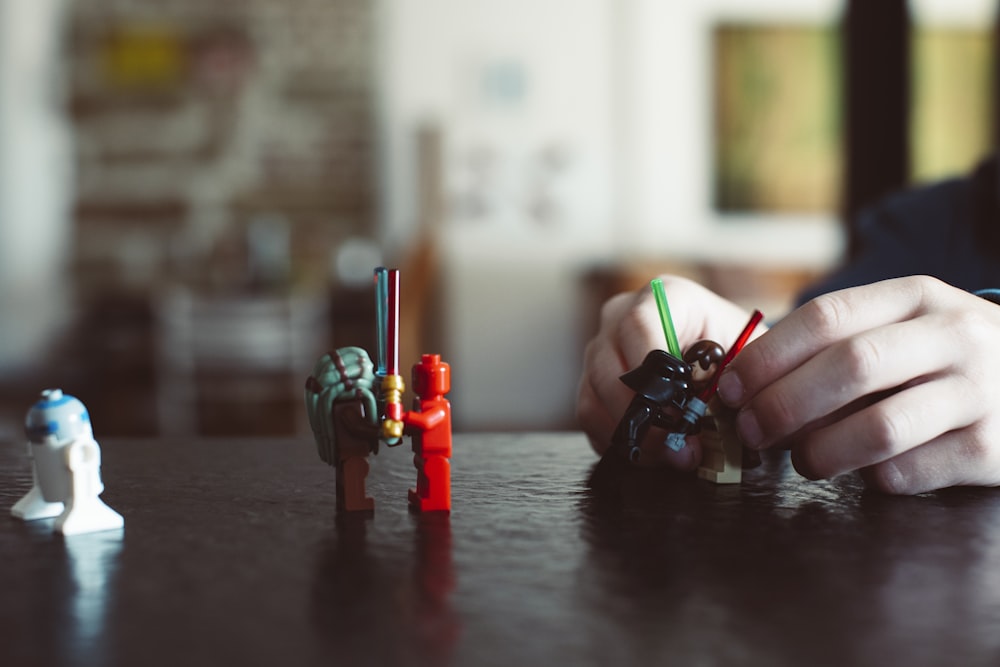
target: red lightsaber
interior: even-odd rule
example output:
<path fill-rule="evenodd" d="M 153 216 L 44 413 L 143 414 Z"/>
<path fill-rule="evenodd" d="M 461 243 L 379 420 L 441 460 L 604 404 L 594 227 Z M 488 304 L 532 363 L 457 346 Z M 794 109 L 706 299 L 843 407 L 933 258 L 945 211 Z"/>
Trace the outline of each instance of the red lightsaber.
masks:
<path fill-rule="evenodd" d="M 719 379 L 724 369 L 735 357 L 747 343 L 752 333 L 764 316 L 760 310 L 755 310 L 747 324 L 721 362 L 711 382 L 702 392 L 697 398 L 707 404 L 716 392 Z"/>
<path fill-rule="evenodd" d="M 717 390 L 718 382 L 724 369 L 735 357 L 746 344 L 750 336 L 763 317 L 759 310 L 755 310 L 749 321 L 732 346 L 721 361 L 716 372 L 711 381 L 699 395 L 690 399 L 687 403 L 683 413 L 681 422 L 675 430 L 669 433 L 665 442 L 666 446 L 673 451 L 679 451 L 685 447 L 685 438 L 696 426 L 699 419 L 704 416 L 708 404 L 713 397 Z"/>
<path fill-rule="evenodd" d="M 383 388 L 385 400 L 385 415 L 387 420 L 383 425 L 384 431 L 397 439 L 401 434 L 401 421 L 403 413 L 401 398 L 403 387 L 402 379 L 399 375 L 399 269 L 389 269 L 387 277 L 387 290 L 386 363 L 386 376 L 383 380 Z"/>

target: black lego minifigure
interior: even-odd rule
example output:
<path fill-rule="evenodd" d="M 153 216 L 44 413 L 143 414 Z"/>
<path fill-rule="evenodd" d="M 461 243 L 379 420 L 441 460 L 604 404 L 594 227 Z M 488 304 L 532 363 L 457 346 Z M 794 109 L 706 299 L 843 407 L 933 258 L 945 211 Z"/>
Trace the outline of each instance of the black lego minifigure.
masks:
<path fill-rule="evenodd" d="M 633 399 L 612 435 L 612 445 L 610 449 L 624 455 L 632 464 L 637 462 L 641 452 L 639 445 L 649 428 L 654 425 L 669 431 L 676 429 L 688 398 L 693 369 L 689 364 L 663 350 L 653 350 L 648 353 L 639 367 L 627 372 L 620 377 L 621 381 L 636 393 Z"/>

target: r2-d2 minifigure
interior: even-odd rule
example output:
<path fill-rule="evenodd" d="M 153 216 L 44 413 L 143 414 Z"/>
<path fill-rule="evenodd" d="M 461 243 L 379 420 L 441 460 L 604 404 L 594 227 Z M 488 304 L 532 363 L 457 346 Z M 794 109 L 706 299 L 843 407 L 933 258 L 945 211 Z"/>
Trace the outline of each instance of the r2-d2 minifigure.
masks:
<path fill-rule="evenodd" d="M 84 405 L 77 398 L 64 394 L 59 388 L 42 391 L 40 400 L 31 407 L 26 418 L 29 454 L 33 461 L 34 486 L 11 510 L 13 516 L 27 521 L 56 517 L 55 529 L 66 536 L 121 528 L 124 524 L 123 517 L 98 498 L 104 489 L 100 476 L 101 451 L 93 436 L 89 415 Z"/>

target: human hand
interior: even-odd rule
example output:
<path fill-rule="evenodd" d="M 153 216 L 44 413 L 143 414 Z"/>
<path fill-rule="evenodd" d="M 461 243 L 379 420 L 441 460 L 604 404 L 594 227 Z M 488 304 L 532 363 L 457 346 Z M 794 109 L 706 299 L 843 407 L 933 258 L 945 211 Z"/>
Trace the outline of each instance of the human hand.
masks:
<path fill-rule="evenodd" d="M 595 450 L 601 454 L 609 447 L 616 426 L 624 414 L 634 393 L 618 379 L 622 374 L 638 366 L 650 350 L 667 348 L 652 291 L 647 287 L 635 292 L 619 294 L 606 302 L 602 308 L 599 331 L 586 347 L 582 377 L 579 384 L 576 411 L 577 417 Z M 664 287 L 669 299 L 672 317 L 682 349 L 701 339 L 712 339 L 727 347 L 737 337 L 748 319 L 748 313 L 695 282 L 675 276 L 663 276 Z M 689 445 L 676 453 L 663 445 L 666 434 L 662 429 L 652 428 L 642 445 L 644 463 L 666 463 L 682 470 L 694 469 L 700 463 L 701 453 L 696 437 L 689 438 Z"/>
<path fill-rule="evenodd" d="M 867 484 L 888 493 L 911 494 L 956 485 L 1000 485 L 1000 416 L 994 408 L 1000 406 L 1000 352 L 995 351 L 1000 335 L 1000 309 L 997 305 L 929 277 L 919 276 L 885 281 L 820 296 L 799 308 L 746 348 L 728 367 L 720 380 L 719 399 L 739 410 L 735 426 L 745 445 L 756 450 L 779 446 L 790 447 L 795 468 L 805 476 L 817 480 L 860 469 Z"/>

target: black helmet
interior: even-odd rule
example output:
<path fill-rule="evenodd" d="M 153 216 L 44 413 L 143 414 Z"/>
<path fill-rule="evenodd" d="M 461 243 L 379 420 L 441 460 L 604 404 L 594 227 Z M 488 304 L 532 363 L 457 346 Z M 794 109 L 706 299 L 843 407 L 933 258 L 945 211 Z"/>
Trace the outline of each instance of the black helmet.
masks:
<path fill-rule="evenodd" d="M 627 386 L 638 394 L 660 405 L 665 405 L 687 391 L 691 378 L 691 365 L 663 350 L 654 350 L 648 353 L 640 366 L 620 376 L 620 380 Z"/>

